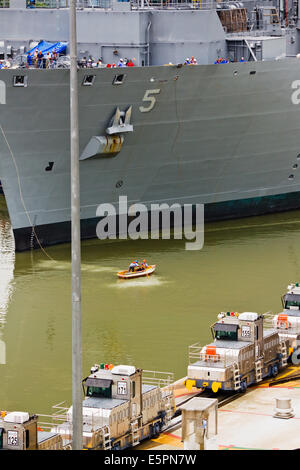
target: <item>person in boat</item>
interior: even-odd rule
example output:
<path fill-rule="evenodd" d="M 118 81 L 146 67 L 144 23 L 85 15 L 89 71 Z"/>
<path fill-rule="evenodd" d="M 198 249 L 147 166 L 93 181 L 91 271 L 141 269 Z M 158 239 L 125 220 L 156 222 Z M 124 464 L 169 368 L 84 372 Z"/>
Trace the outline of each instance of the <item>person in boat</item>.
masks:
<path fill-rule="evenodd" d="M 144 271 L 148 266 L 148 265 L 145 259 L 144 259 L 142 264 L 141 267 Z"/>
<path fill-rule="evenodd" d="M 129 268 L 128 272 L 134 272 L 140 268 L 139 264 L 137 260 L 133 261 L 129 266 Z"/>

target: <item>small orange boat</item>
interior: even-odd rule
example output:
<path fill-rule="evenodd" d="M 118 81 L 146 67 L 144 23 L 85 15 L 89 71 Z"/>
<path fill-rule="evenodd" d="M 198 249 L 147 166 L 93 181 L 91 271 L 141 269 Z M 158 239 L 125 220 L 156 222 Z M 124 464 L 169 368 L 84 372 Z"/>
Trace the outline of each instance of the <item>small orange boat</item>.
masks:
<path fill-rule="evenodd" d="M 118 277 L 122 279 L 128 279 L 140 277 L 145 276 L 147 276 L 151 274 L 155 271 L 156 267 L 156 265 L 149 265 L 146 269 L 138 271 L 133 272 L 129 272 L 128 270 L 121 271 L 117 273 Z"/>

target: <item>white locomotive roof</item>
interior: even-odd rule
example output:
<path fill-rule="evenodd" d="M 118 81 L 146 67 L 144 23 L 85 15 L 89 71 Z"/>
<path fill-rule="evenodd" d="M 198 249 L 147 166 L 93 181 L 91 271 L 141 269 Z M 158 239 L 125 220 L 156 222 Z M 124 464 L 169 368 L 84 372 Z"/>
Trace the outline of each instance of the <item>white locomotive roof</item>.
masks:
<path fill-rule="evenodd" d="M 119 365 L 112 368 L 111 371 L 112 374 L 120 375 L 124 375 L 128 376 L 132 375 L 136 372 L 136 368 L 133 366 L 123 365 Z"/>
<path fill-rule="evenodd" d="M 244 312 L 240 314 L 239 315 L 239 320 L 253 321 L 257 320 L 258 316 L 258 314 L 254 312 Z"/>
<path fill-rule="evenodd" d="M 6 415 L 5 416 L 3 419 L 4 422 L 15 423 L 22 424 L 28 421 L 29 419 L 29 414 L 28 412 L 24 412 L 14 411 L 16 412 L 11 412 Z"/>
<path fill-rule="evenodd" d="M 289 286 L 288 284 L 287 291 L 288 293 L 292 293 L 298 295 L 296 294 L 300 295 L 300 286 L 296 286 L 295 284 L 290 284 Z"/>

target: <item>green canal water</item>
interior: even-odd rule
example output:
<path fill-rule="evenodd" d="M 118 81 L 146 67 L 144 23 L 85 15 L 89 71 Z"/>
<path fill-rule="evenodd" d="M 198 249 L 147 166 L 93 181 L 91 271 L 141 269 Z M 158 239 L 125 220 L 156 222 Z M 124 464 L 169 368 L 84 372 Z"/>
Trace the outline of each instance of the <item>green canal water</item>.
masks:
<path fill-rule="evenodd" d="M 261 313 L 281 310 L 280 297 L 290 281 L 300 280 L 300 210 L 280 214 L 215 223 L 206 225 L 204 248 L 199 251 L 186 251 L 184 241 L 178 240 L 99 241 L 94 240 L 82 242 L 83 374 L 88 375 L 90 366 L 98 362 L 131 364 L 144 369 L 174 372 L 176 379 L 185 376 L 188 362 L 188 345 L 200 341 L 203 345 L 210 341 L 210 326 L 220 311 L 255 311 Z M 12 233 L 3 197 L 0 203 L 0 346 L 6 349 L 6 359 L 0 358 L 0 409 L 27 411 L 37 413 L 49 413 L 53 404 L 66 400 L 67 404 L 71 404 L 71 281 L 70 244 L 48 248 L 47 252 L 53 260 L 40 251 L 15 253 Z M 133 258 L 158 264 L 157 273 L 147 278 L 125 281 L 116 278 L 117 270 L 125 269 Z"/>

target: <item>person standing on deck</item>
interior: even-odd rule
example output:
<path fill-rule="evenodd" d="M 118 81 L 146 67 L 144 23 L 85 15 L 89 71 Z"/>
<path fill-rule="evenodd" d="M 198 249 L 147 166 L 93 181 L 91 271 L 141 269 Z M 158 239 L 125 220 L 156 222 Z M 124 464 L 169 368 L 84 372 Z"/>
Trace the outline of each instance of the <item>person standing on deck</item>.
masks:
<path fill-rule="evenodd" d="M 38 66 L 38 50 L 36 49 L 34 53 L 34 65 L 36 69 Z"/>
<path fill-rule="evenodd" d="M 37 55 L 38 61 L 38 68 L 42 68 L 43 64 L 43 55 L 41 51 L 42 50 L 39 50 Z"/>
<path fill-rule="evenodd" d="M 57 60 L 58 58 L 57 51 L 54 49 L 52 53 L 53 64 L 53 68 L 57 67 L 56 66 Z"/>
<path fill-rule="evenodd" d="M 50 62 L 51 56 L 49 50 L 46 55 L 46 68 L 50 68 Z"/>
<path fill-rule="evenodd" d="M 30 53 L 28 51 L 27 58 L 27 65 L 30 66 L 32 65 L 32 58 Z"/>

